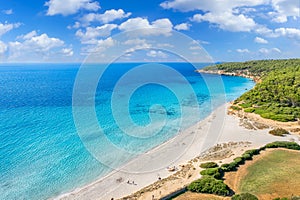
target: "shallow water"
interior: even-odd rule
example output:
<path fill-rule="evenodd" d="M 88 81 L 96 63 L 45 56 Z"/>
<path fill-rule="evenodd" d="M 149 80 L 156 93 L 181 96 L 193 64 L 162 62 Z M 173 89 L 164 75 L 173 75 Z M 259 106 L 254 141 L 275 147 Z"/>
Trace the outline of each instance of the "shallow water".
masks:
<path fill-rule="evenodd" d="M 178 63 L 172 63 L 166 64 L 187 80 L 188 85 L 176 77 L 164 75 L 162 82 L 170 87 L 154 83 L 147 84 L 134 91 L 128 101 L 127 97 L 138 78 L 128 79 L 121 83 L 118 91 L 115 91 L 115 85 L 125 73 L 136 67 L 137 63 L 129 63 L 125 64 L 112 64 L 100 79 L 94 101 L 98 125 L 83 114 L 90 105 L 84 105 L 86 99 L 82 101 L 82 105 L 77 105 L 79 112 L 83 111 L 80 125 L 74 123 L 72 104 L 72 95 L 74 83 L 80 64 L 59 64 L 9 65 L 0 67 L 0 199 L 46 199 L 74 189 L 103 176 L 110 171 L 110 167 L 116 167 L 138 155 L 164 142 L 177 134 L 179 129 L 183 129 L 208 116 L 217 106 L 236 98 L 255 85 L 252 80 L 239 77 L 220 76 L 205 74 L 201 75 L 194 72 L 194 68 L 190 64 Z M 100 155 L 100 162 L 91 154 Z M 142 77 L 146 74 L 134 74 L 138 77 Z M 112 96 L 116 98 L 111 106 L 111 100 Z M 100 135 L 97 127 L 100 123 L 101 129 Z M 77 129 L 85 133 L 78 135 Z M 104 67 L 102 66 L 91 66 L 91 71 L 95 67 Z M 197 115 L 189 114 L 196 111 Z M 85 148 L 92 150 L 92 154 Z M 186 89 L 189 86 L 192 90 Z M 126 117 L 129 111 L 130 116 Z"/>

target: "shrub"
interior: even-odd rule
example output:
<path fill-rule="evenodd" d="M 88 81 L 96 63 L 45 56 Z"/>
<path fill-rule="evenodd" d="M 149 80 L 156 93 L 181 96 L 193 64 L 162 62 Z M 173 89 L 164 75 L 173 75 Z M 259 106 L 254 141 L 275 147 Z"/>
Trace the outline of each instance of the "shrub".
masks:
<path fill-rule="evenodd" d="M 206 176 L 191 183 L 187 188 L 189 191 L 201 193 L 206 193 L 220 195 L 226 196 L 230 194 L 230 190 L 228 186 L 221 180 L 218 180 L 210 176 Z"/>
<path fill-rule="evenodd" d="M 249 154 L 245 153 L 243 154 L 242 155 L 243 159 L 246 160 L 252 160 L 252 156 Z"/>
<path fill-rule="evenodd" d="M 283 136 L 287 134 L 288 134 L 290 133 L 286 130 L 281 128 L 277 128 L 275 129 L 274 129 L 270 131 L 269 130 L 269 134 L 271 134 L 277 136 Z"/>
<path fill-rule="evenodd" d="M 242 104 L 238 104 L 243 108 L 248 108 L 252 106 L 252 104 L 250 103 L 244 103 Z"/>
<path fill-rule="evenodd" d="M 255 108 L 251 108 L 253 107 L 244 109 L 245 112 L 252 113 L 255 111 Z"/>
<path fill-rule="evenodd" d="M 276 114 L 272 112 L 264 112 L 266 113 L 261 113 L 260 115 L 264 118 L 270 119 L 283 122 L 294 121 L 295 121 L 295 117 L 294 115 L 280 114 Z M 260 114 L 256 112 L 256 111 L 254 112 L 258 114 Z"/>
<path fill-rule="evenodd" d="M 239 111 L 240 110 L 242 109 L 238 106 L 231 106 L 231 109 Z"/>
<path fill-rule="evenodd" d="M 285 197 L 283 198 L 278 198 L 280 197 L 273 199 L 274 200 L 289 200 L 289 199 Z"/>
<path fill-rule="evenodd" d="M 244 164 L 245 159 L 244 161 L 243 157 L 238 157 L 234 159 L 234 163 L 235 161 L 238 165 L 243 164 Z"/>
<path fill-rule="evenodd" d="M 222 171 L 227 172 L 232 171 L 236 171 L 238 166 L 239 165 L 235 162 L 230 162 L 232 163 L 226 164 L 221 165 L 221 167 Z"/>
<path fill-rule="evenodd" d="M 218 164 L 214 162 L 205 162 L 207 163 L 203 163 L 199 166 L 202 168 L 214 168 L 218 167 Z"/>
<path fill-rule="evenodd" d="M 205 176 L 205 175 L 214 177 L 214 178 L 218 179 L 222 178 L 222 176 L 221 172 L 222 172 L 220 168 L 207 168 L 209 169 L 202 170 L 200 173 L 200 174 Z"/>
<path fill-rule="evenodd" d="M 240 193 L 242 194 L 238 194 L 231 197 L 233 198 L 230 199 L 235 200 L 258 200 L 258 199 L 255 195 L 248 193 Z"/>
<path fill-rule="evenodd" d="M 279 141 L 275 141 L 277 142 L 270 143 L 266 145 L 265 144 L 265 148 L 284 148 L 296 150 L 300 150 L 300 145 L 295 142 Z"/>
<path fill-rule="evenodd" d="M 257 155 L 261 152 L 257 149 L 253 149 L 245 151 L 246 152 L 243 154 L 248 154 L 252 156 L 255 155 Z"/>

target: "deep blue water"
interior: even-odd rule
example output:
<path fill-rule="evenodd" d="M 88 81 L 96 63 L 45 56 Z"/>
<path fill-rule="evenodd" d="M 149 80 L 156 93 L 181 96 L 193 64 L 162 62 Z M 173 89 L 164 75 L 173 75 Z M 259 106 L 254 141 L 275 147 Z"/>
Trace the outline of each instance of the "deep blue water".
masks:
<path fill-rule="evenodd" d="M 116 167 L 138 155 L 162 143 L 175 135 L 179 129 L 185 128 L 209 115 L 214 108 L 241 95 L 247 89 L 252 88 L 254 84 L 251 80 L 239 77 L 230 77 L 205 74 L 201 75 L 194 72 L 194 68 L 190 64 L 178 63 L 170 63 L 166 65 L 177 71 L 184 79 L 167 74 L 163 74 L 153 68 L 154 73 L 149 72 L 145 69 L 143 74 L 140 70 L 119 83 L 117 92 L 115 86 L 126 73 L 135 68 L 138 64 L 132 63 L 130 64 L 113 64 L 104 73 L 97 85 L 95 99 L 89 97 L 89 77 L 85 77 L 87 86 L 78 91 L 86 98 L 75 100 L 79 104 L 74 105 L 79 113 L 80 125 L 75 126 L 72 105 L 74 84 L 80 64 L 33 64 L 0 66 L 0 199 L 46 199 L 74 189 L 103 176 L 111 170 L 107 165 Z M 95 109 L 98 122 L 102 127 L 101 133 L 113 146 L 126 151 L 126 156 L 118 153 L 118 151 L 105 143 L 103 138 L 97 138 L 96 125 L 83 113 L 92 105 Z M 145 79 L 146 76 L 157 80 L 139 87 L 127 98 L 135 84 Z M 93 151 L 101 155 L 102 163 L 95 159 L 87 149 L 88 145 Z M 104 65 L 92 65 L 86 68 L 92 72 Z M 192 114 L 181 114 L 182 109 Z M 111 104 L 112 97 L 116 97 L 113 106 Z M 192 115 L 198 105 L 197 113 Z M 144 128 L 138 130 L 134 125 Z M 83 132 L 78 135 L 79 128 Z M 161 128 L 161 121 L 165 122 Z M 113 159 L 114 163 L 108 163 Z"/>

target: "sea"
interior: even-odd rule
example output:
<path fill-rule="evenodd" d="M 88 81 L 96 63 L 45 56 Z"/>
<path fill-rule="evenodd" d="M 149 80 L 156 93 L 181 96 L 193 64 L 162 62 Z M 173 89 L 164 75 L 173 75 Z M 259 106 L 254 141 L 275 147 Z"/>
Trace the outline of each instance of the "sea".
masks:
<path fill-rule="evenodd" d="M 88 64 L 84 66 L 80 64 L 1 64 L 0 70 L 0 199 L 6 200 L 21 199 L 39 200 L 52 198 L 85 185 L 100 178 L 134 158 L 156 147 L 174 137 L 184 129 L 207 117 L 214 109 L 223 104 L 237 98 L 246 91 L 252 88 L 255 84 L 252 80 L 240 77 L 200 74 L 194 71 L 208 65 L 208 63 L 199 63 L 195 65 L 188 63 L 165 63 L 161 64 L 129 63 L 116 63 L 112 64 Z M 94 76 L 99 76 L 97 81 Z M 85 74 L 84 70 L 90 72 Z"/>

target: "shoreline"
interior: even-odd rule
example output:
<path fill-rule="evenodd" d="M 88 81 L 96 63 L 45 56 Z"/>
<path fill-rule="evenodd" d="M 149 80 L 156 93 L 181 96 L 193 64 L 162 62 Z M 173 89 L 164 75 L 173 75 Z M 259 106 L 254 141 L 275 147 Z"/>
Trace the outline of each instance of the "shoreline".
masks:
<path fill-rule="evenodd" d="M 227 105 L 229 103 L 226 103 L 214 109 L 210 115 L 205 118 L 204 119 L 197 122 L 193 125 L 183 130 L 178 134 L 161 144 L 128 161 L 128 162 L 116 169 L 110 172 L 104 176 L 97 179 L 96 180 L 81 187 L 76 188 L 72 191 L 60 194 L 60 195 L 49 198 L 50 199 L 57 200 L 74 199 L 74 197 L 78 195 L 81 196 L 81 194 L 85 193 L 92 188 L 93 188 L 97 185 L 102 183 L 106 179 L 114 177 L 117 173 L 122 173 L 128 171 L 126 168 L 128 165 L 132 164 L 138 160 L 142 157 L 147 155 L 150 154 L 154 154 L 163 150 L 171 148 L 168 146 L 171 145 L 175 143 L 178 143 L 182 138 L 186 137 L 188 132 L 193 132 L 194 129 L 198 129 L 198 126 L 202 126 L 206 123 L 210 123 L 210 122 L 214 117 L 216 113 L 214 113 L 218 110 L 224 110 L 224 114 L 225 114 Z M 160 166 L 158 170 L 163 170 L 165 171 L 160 174 L 162 174 L 161 178 L 167 177 L 173 173 L 163 173 L 167 170 L 165 170 L 165 166 L 167 164 L 163 164 L 164 166 Z M 174 164 L 174 160 L 168 160 L 170 165 L 166 166 L 167 167 L 172 165 L 170 164 Z M 182 162 L 187 162 L 191 159 L 184 159 L 184 161 Z M 130 193 L 117 197 L 120 198 Z M 134 174 L 138 173 L 142 173 L 140 171 L 138 172 L 133 172 Z M 110 200 L 112 198 L 106 198 Z M 150 184 L 152 183 L 145 185 L 146 186 Z M 85 199 L 84 196 L 83 199 Z M 200 155 L 201 151 L 199 154 Z"/>
<path fill-rule="evenodd" d="M 199 69 L 195 71 L 198 73 L 211 74 L 215 74 L 229 76 L 237 76 L 246 78 L 251 79 L 256 83 L 262 82 L 261 81 L 261 77 L 257 76 L 249 75 L 245 74 L 243 71 L 237 72 L 226 72 L 223 70 L 207 70 Z"/>
<path fill-rule="evenodd" d="M 236 155 L 247 148 L 255 148 L 277 140 L 299 140 L 296 136 L 292 135 L 283 138 L 270 135 L 266 129 L 260 130 L 249 130 L 239 125 L 239 117 L 230 115 L 226 113 L 231 103 L 227 103 L 215 109 L 207 118 L 184 130 L 174 137 L 162 144 L 135 158 L 117 170 L 111 172 L 107 175 L 91 183 L 67 193 L 62 194 L 52 199 L 112 199 L 144 199 L 150 198 L 155 192 L 155 196 L 163 197 L 183 187 L 194 180 L 200 178 L 197 168 L 200 161 L 200 155 L 208 149 L 220 143 L 241 142 L 241 146 L 234 148 L 233 155 L 213 161 L 224 162 L 233 158 L 231 156 Z M 169 166 L 174 166 L 179 169 L 174 172 L 170 172 L 165 169 Z M 178 178 L 178 174 L 185 170 L 189 177 L 182 177 Z M 136 184 L 128 184 L 126 180 L 134 181 Z M 166 186 L 172 182 L 172 188 Z M 244 143 L 250 143 L 246 147 Z M 174 157 L 175 154 L 182 154 Z M 153 183 L 156 190 L 153 190 Z M 159 182 L 160 187 L 156 184 Z M 208 135 L 214 138 L 207 137 Z M 164 183 L 162 186 L 160 183 Z"/>

